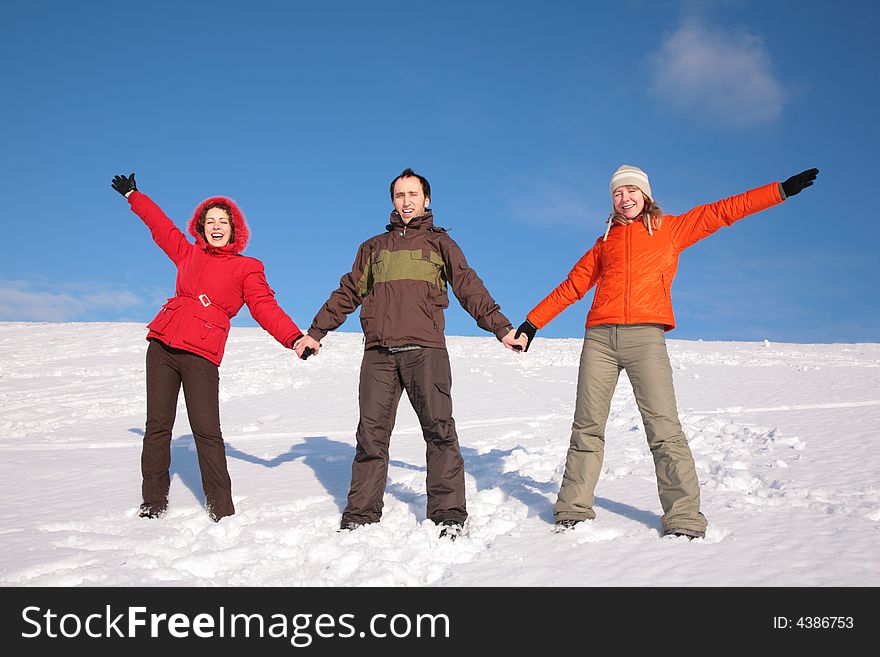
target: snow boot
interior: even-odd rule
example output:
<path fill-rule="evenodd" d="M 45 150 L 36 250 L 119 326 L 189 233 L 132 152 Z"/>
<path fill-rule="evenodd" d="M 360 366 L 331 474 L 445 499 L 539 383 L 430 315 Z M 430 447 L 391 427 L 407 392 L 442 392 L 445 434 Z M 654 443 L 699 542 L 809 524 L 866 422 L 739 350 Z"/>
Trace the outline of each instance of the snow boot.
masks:
<path fill-rule="evenodd" d="M 573 530 L 576 526 L 584 521 L 580 519 L 567 518 L 565 519 L 561 519 L 556 521 L 554 531 L 558 533 L 561 533 Z"/>
<path fill-rule="evenodd" d="M 455 541 L 463 532 L 463 523 L 456 520 L 445 520 L 439 523 L 441 528 L 439 535 L 439 538 L 447 538 L 451 541 Z"/>
<path fill-rule="evenodd" d="M 681 528 L 672 528 L 664 531 L 664 536 L 685 537 L 690 541 L 694 540 L 696 538 L 705 538 L 705 532 Z"/>
<path fill-rule="evenodd" d="M 367 524 L 371 524 L 371 523 L 348 521 L 342 521 L 340 525 L 339 532 L 347 531 L 349 532 L 357 529 Z"/>
<path fill-rule="evenodd" d="M 138 515 L 139 517 L 153 519 L 164 517 L 168 506 L 156 506 L 146 503 L 142 503 L 139 508 Z"/>

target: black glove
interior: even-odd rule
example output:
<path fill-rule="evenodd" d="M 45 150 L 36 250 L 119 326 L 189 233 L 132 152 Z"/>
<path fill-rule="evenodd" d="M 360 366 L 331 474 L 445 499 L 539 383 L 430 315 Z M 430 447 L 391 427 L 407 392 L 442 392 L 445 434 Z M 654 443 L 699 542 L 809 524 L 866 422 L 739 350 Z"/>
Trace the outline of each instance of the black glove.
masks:
<path fill-rule="evenodd" d="M 515 340 L 521 336 L 519 335 L 525 334 L 528 338 L 525 350 L 523 351 L 527 352 L 531 343 L 535 336 L 537 330 L 538 329 L 527 320 L 518 327 L 514 337 Z"/>
<path fill-rule="evenodd" d="M 790 197 L 796 195 L 805 188 L 813 185 L 819 171 L 817 168 L 811 168 L 789 178 L 784 182 L 781 185 L 786 197 Z"/>
<path fill-rule="evenodd" d="M 313 356 L 315 352 L 312 348 L 308 347 L 304 351 L 302 357 L 301 355 L 301 360 L 307 360 L 312 354 Z M 305 337 L 305 333 L 299 337 L 291 344 L 291 348 L 295 348 L 296 344 Z"/>
<path fill-rule="evenodd" d="M 137 191 L 135 180 L 135 174 L 133 173 L 128 177 L 121 175 L 116 175 L 111 184 L 112 188 L 124 196 L 129 192 L 133 191 Z"/>

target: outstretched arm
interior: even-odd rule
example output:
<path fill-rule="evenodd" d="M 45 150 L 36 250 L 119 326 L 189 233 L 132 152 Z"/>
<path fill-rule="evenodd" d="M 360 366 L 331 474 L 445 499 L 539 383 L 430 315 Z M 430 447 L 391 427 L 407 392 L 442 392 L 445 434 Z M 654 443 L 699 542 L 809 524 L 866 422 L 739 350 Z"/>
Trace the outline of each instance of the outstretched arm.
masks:
<path fill-rule="evenodd" d="M 783 183 L 776 182 L 712 203 L 699 206 L 681 215 L 668 217 L 668 224 L 672 234 L 673 242 L 678 250 L 682 250 L 722 228 L 728 226 L 745 217 L 762 211 L 782 202 L 788 197 L 796 194 L 812 184 L 818 174 L 818 168 L 804 171 L 789 178 Z"/>
<path fill-rule="evenodd" d="M 320 347 L 320 342 L 329 332 L 338 328 L 353 311 L 361 304 L 371 288 L 369 261 L 371 251 L 365 242 L 360 247 L 350 272 L 341 277 L 339 286 L 331 295 L 318 312 L 306 334 L 297 344 L 296 350 L 301 359 L 313 354 L 317 355 Z M 311 350 L 311 354 L 306 353 L 307 349 Z"/>
<path fill-rule="evenodd" d="M 123 175 L 116 175 L 111 183 L 111 187 L 127 199 L 132 209 L 148 227 L 154 240 L 157 244 L 175 264 L 179 264 L 182 259 L 192 246 L 185 236 L 153 201 L 146 195 L 137 190 L 134 172 L 127 177 Z"/>
<path fill-rule="evenodd" d="M 508 348 L 513 348 L 512 323 L 500 312 L 500 307 L 494 300 L 477 274 L 468 264 L 462 251 L 452 238 L 445 236 L 441 243 L 441 255 L 445 264 L 446 275 L 453 292 L 462 306 L 474 319 L 480 328 L 493 333 Z"/>
<path fill-rule="evenodd" d="M 565 279 L 528 313 L 527 322 L 536 331 L 544 327 L 567 307 L 583 298 L 588 291 L 597 283 L 600 275 L 600 257 L 604 238 L 600 237 L 591 249 L 584 254 L 571 270 Z M 528 335 L 528 327 L 521 325 L 520 330 Z M 527 340 L 530 344 L 533 335 Z"/>
<path fill-rule="evenodd" d="M 262 328 L 272 335 L 277 341 L 287 348 L 293 348 L 304 334 L 278 304 L 274 292 L 267 282 L 263 265 L 258 260 L 252 260 L 252 270 L 243 278 L 242 291 L 244 299 L 252 316 Z"/>

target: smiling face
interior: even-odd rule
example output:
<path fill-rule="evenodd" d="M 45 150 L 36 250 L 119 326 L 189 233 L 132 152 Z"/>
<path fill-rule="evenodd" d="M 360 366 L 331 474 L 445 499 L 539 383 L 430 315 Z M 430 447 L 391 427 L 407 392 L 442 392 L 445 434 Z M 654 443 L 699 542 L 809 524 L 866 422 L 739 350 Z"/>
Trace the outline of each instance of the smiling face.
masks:
<path fill-rule="evenodd" d="M 225 246 L 229 243 L 232 235 L 232 224 L 228 213 L 223 209 L 219 207 L 212 207 L 206 212 L 204 224 L 204 236 L 207 244 L 212 247 L 217 248 Z"/>
<path fill-rule="evenodd" d="M 637 187 L 633 185 L 624 185 L 614 190 L 613 195 L 613 203 L 615 211 L 626 218 L 630 220 L 634 219 L 640 215 L 644 209 L 645 205 L 645 198 L 643 192 Z"/>
<path fill-rule="evenodd" d="M 408 224 L 411 219 L 425 214 L 430 198 L 425 196 L 421 182 L 418 178 L 411 176 L 399 178 L 394 184 L 392 194 L 392 200 L 395 209 L 405 224 Z"/>

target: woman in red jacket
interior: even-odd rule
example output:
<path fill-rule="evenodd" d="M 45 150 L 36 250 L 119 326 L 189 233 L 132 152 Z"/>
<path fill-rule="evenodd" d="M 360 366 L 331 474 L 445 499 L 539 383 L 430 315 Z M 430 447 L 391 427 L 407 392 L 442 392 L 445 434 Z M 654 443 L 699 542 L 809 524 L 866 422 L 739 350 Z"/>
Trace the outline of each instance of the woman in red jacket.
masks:
<path fill-rule="evenodd" d="M 654 462 L 663 516 L 661 520 L 664 534 L 703 538 L 707 522 L 700 510 L 699 484 L 693 458 L 679 421 L 664 333 L 675 327 L 670 291 L 681 251 L 724 226 L 779 203 L 813 184 L 819 170 L 811 168 L 780 183 L 772 183 L 715 203 L 700 206 L 678 216 L 664 215 L 654 201 L 647 174 L 637 167 L 623 165 L 613 174 L 610 186 L 613 208 L 605 235 L 578 261 L 566 279 L 530 312 L 515 336 L 526 333 L 529 345 L 535 334 L 569 305 L 581 299 L 595 284 L 597 288 L 588 316 L 579 370 L 575 414 L 563 479 L 554 510 L 557 529 L 566 530 L 587 519 L 594 519 L 594 491 L 603 462 L 605 426 L 620 370 L 626 370 L 641 414 Z"/>
<path fill-rule="evenodd" d="M 223 197 L 212 197 L 199 204 L 188 224 L 188 231 L 196 241 L 193 245 L 148 196 L 137 191 L 133 172 L 129 177 L 116 175 L 111 186 L 127 198 L 131 208 L 147 225 L 155 242 L 171 259 L 178 269 L 175 292 L 148 326 L 149 345 L 146 358 L 147 416 L 141 463 L 143 501 L 138 512 L 141 517 L 154 518 L 162 516 L 166 510 L 170 481 L 171 435 L 179 392 L 182 384 L 190 424 L 195 441 L 208 514 L 214 522 L 235 513 L 219 417 L 219 369 L 232 319 L 245 303 L 255 320 L 281 344 L 292 349 L 303 333 L 277 303 L 265 277 L 263 265 L 259 260 L 241 255 L 249 240 L 249 231 L 243 215 L 233 200 Z"/>

